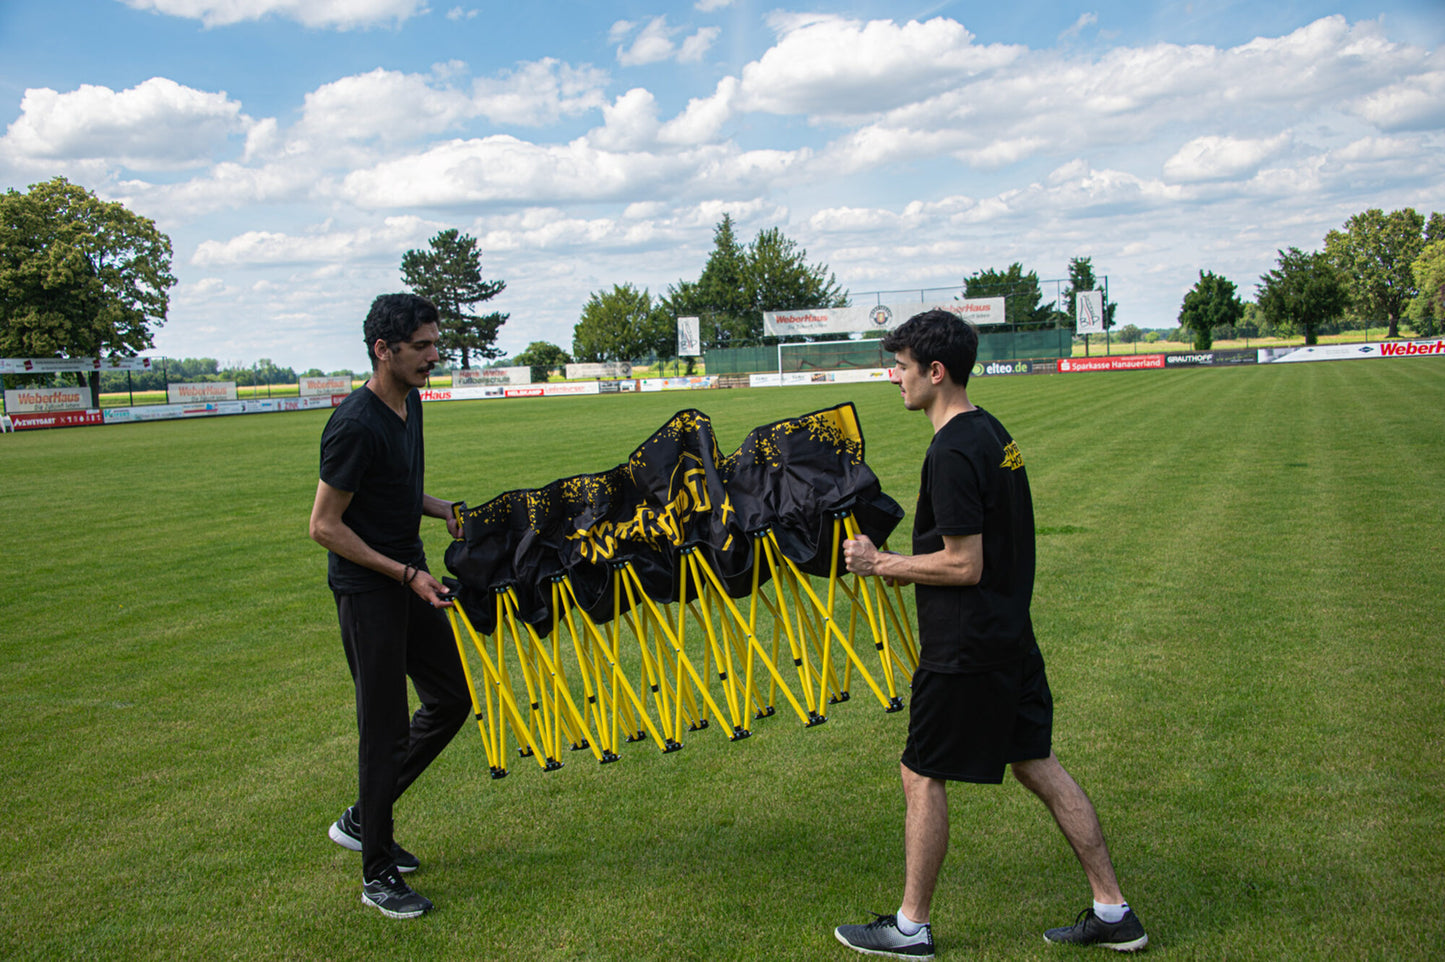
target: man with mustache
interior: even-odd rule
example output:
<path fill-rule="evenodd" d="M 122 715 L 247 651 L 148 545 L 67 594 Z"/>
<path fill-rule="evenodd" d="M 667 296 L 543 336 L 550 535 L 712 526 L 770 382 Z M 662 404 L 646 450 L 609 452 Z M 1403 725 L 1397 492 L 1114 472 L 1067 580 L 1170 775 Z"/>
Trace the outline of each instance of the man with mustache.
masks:
<path fill-rule="evenodd" d="M 471 711 L 470 697 L 449 623 L 440 609 L 449 606 L 444 586 L 428 572 L 420 530 L 422 515 L 444 519 L 453 538 L 461 536 L 452 502 L 425 493 L 422 406 L 418 390 L 440 359 L 438 312 L 430 300 L 411 294 L 388 294 L 376 298 L 364 323 L 364 336 L 372 366 L 371 378 L 336 407 L 322 435 L 319 482 L 310 520 L 309 536 L 328 549 L 328 583 L 335 596 L 343 644 L 355 686 L 358 733 L 358 800 L 328 829 L 331 840 L 363 855 L 363 902 L 391 918 L 414 918 L 431 910 L 432 903 L 409 887 L 400 874 L 416 870 L 420 862 L 393 839 L 393 803 L 453 738 Z M 408 722 L 406 680 L 411 678 L 422 706 Z"/>

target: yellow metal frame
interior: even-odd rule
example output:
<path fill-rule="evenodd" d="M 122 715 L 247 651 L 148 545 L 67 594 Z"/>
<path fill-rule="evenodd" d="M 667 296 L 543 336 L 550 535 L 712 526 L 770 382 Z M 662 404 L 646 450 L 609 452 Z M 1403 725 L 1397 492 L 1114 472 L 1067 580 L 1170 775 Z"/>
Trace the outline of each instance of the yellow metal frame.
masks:
<path fill-rule="evenodd" d="M 664 753 L 683 748 L 683 734 L 709 728 L 713 720 L 729 727 L 732 741 L 750 736 L 749 720 L 771 716 L 779 694 L 805 727 L 827 721 L 827 705 L 849 701 L 852 682 L 859 679 L 887 712 L 900 710 L 899 675 L 906 681 L 917 664 L 917 648 L 899 590 L 874 579 L 836 573 L 844 537 L 856 537 L 860 529 L 851 513 L 833 518 L 831 574 L 822 593 L 784 552 L 772 530 L 755 533 L 751 593 L 744 613 L 700 551 L 685 547 L 680 555 L 680 600 L 675 609 L 649 597 L 631 563 L 618 564 L 613 574 L 612 619 L 599 626 L 580 605 L 569 578 L 555 577 L 549 586 L 553 628 L 545 638 L 518 616 L 519 600 L 511 585 L 494 591 L 493 632 L 480 635 L 459 600 L 447 609 L 492 777 L 504 778 L 510 741 L 545 772 L 561 768 L 562 749 L 589 750 L 601 764 L 618 760 L 621 743 L 650 740 Z M 878 658 L 871 671 L 854 639 L 862 630 Z M 635 682 L 630 679 L 621 654 L 636 644 Z M 780 656 L 793 659 L 792 683 L 780 666 Z M 767 694 L 761 688 L 761 673 L 767 674 Z M 759 636 L 770 620 L 770 638 Z M 772 590 L 761 586 L 765 571 Z"/>

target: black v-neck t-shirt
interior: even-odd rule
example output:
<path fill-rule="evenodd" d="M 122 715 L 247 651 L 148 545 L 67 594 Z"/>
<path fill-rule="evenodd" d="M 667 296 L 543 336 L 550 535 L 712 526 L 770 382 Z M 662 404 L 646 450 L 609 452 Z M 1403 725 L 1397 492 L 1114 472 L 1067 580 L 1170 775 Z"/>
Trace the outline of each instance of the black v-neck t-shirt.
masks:
<path fill-rule="evenodd" d="M 424 563 L 424 550 L 420 534 L 424 492 L 423 480 L 425 462 L 420 394 L 413 388 L 406 398 L 407 417 L 403 419 L 365 385 L 353 391 L 333 412 L 321 437 L 320 480 L 354 496 L 341 518 L 367 545 L 398 563 L 415 565 Z M 335 592 L 349 594 L 397 585 L 395 580 L 329 551 L 328 583 Z"/>

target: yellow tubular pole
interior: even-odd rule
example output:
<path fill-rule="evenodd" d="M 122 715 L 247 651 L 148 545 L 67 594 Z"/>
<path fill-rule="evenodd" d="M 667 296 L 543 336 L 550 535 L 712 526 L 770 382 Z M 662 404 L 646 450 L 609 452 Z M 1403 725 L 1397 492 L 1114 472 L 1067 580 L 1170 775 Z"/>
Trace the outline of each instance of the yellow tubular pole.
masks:
<path fill-rule="evenodd" d="M 896 696 L 893 666 L 893 651 L 886 618 L 886 600 L 885 587 L 880 579 L 873 579 L 874 583 L 872 587 L 874 599 L 879 615 L 879 624 L 880 640 L 882 647 L 885 679 L 890 696 Z"/>
<path fill-rule="evenodd" d="M 576 728 L 586 741 L 600 762 L 602 756 L 599 748 L 592 744 L 591 732 L 582 713 L 578 708 L 566 684 L 560 684 L 555 687 L 560 700 L 557 711 L 557 727 L 553 730 L 560 735 L 561 724 L 564 719 Z M 560 661 L 554 661 L 548 654 L 542 640 L 531 626 L 523 622 L 525 627 L 542 663 L 543 667 L 554 680 L 563 679 Z M 554 746 L 560 751 L 561 744 L 559 739 Z M 568 714 L 562 714 L 561 709 L 564 705 Z M 560 659 L 560 653 L 554 650 L 554 654 Z"/>
<path fill-rule="evenodd" d="M 529 738 L 526 722 L 510 691 L 505 688 L 498 687 L 498 694 L 502 713 L 506 715 L 520 741 Z M 500 677 L 499 669 L 491 660 L 464 611 L 459 610 L 458 613 L 474 643 L 474 647 L 483 662 L 485 675 L 495 679 Z M 504 749 L 503 743 L 499 742 L 498 749 Z M 505 754 L 499 754 L 499 758 L 505 758 Z M 504 770 L 506 765 L 500 765 Z"/>
<path fill-rule="evenodd" d="M 810 640 L 820 659 L 820 667 L 817 671 L 817 708 L 820 716 L 825 717 L 828 685 L 831 681 L 834 691 L 840 690 L 837 680 L 829 668 L 831 648 L 828 632 L 832 620 L 823 611 L 817 596 L 811 589 L 806 576 L 791 560 L 785 559 L 780 545 L 770 532 L 773 548 L 779 558 L 786 560 L 788 590 L 792 599 L 793 609 L 797 614 L 802 653 L 808 672 L 807 678 L 811 683 L 814 676 L 806 641 Z M 804 587 L 812 606 L 804 604 L 799 592 L 799 585 Z M 814 619 L 822 617 L 821 623 Z"/>
<path fill-rule="evenodd" d="M 534 670 L 526 653 L 513 614 L 513 590 L 509 588 L 504 592 L 506 625 L 511 637 L 519 668 L 523 676 L 530 706 L 529 717 L 529 731 L 531 746 L 540 763 L 546 766 L 543 757 L 549 754 L 550 740 L 546 731 L 546 716 L 541 707 L 541 696 L 538 691 L 540 680 L 534 678 Z"/>
<path fill-rule="evenodd" d="M 541 678 L 534 678 L 534 668 L 527 657 L 515 619 L 515 595 L 513 589 L 508 588 L 504 594 L 506 601 L 507 626 L 527 688 L 530 705 L 528 736 L 532 756 L 542 770 L 547 771 L 551 741 L 547 726 L 547 716 L 541 707 L 540 696 L 537 690 L 541 685 Z"/>
<path fill-rule="evenodd" d="M 769 658 L 752 630 L 747 628 L 747 641 L 750 651 L 755 650 L 762 659 L 776 685 L 783 693 L 799 718 L 805 725 L 809 723 L 809 716 L 798 702 L 781 676 L 773 660 Z M 741 625 L 747 624 L 721 584 L 721 580 L 711 569 L 704 559 L 699 558 L 698 567 L 704 574 L 731 616 Z"/>
<path fill-rule="evenodd" d="M 559 698 L 565 690 L 568 696 L 566 700 L 570 703 L 571 699 L 564 664 L 560 656 L 561 628 L 556 617 L 558 609 L 558 588 L 555 580 L 551 586 L 551 596 L 553 617 L 550 638 L 552 643 L 551 654 L 551 666 L 554 673 L 553 680 L 553 701 L 556 727 L 560 731 L 565 729 L 571 747 L 580 748 L 583 738 L 579 737 L 579 733 L 563 711 Z M 560 757 L 561 744 L 559 737 L 557 758 Z"/>
<path fill-rule="evenodd" d="M 734 682 L 741 699 L 739 711 L 739 723 L 745 731 L 750 720 L 755 702 L 760 708 L 766 704 L 761 694 L 757 690 L 753 673 L 755 661 L 754 652 L 747 642 L 745 628 L 726 617 L 721 604 L 716 601 L 714 593 L 709 592 L 710 599 L 717 608 L 715 622 L 719 626 L 728 660 L 729 680 Z M 734 671 L 741 662 L 741 679 L 735 677 Z"/>
<path fill-rule="evenodd" d="M 773 547 L 775 540 L 770 529 L 767 540 L 764 545 L 775 589 L 775 598 L 779 611 L 776 620 L 781 623 L 786 634 L 794 664 L 803 692 L 810 725 L 819 714 L 816 710 L 812 700 L 812 684 L 807 670 L 808 662 L 798 640 L 795 635 L 791 613 L 787 604 L 785 592 L 793 592 L 792 586 L 783 584 L 784 570 L 775 557 Z"/>
<path fill-rule="evenodd" d="M 857 608 L 853 605 L 849 605 L 848 635 L 849 643 L 853 645 L 857 634 Z M 845 660 L 843 683 L 844 692 L 851 691 L 851 682 L 853 667 L 851 662 Z M 840 579 L 840 584 L 846 592 L 846 583 Z"/>
<path fill-rule="evenodd" d="M 832 542 L 829 568 L 827 606 L 823 614 L 825 626 L 834 622 L 837 583 L 839 579 L 838 566 L 842 544 L 842 518 L 835 514 L 832 525 Z M 836 695 L 840 700 L 847 689 L 849 666 L 845 660 L 844 678 L 840 683 L 835 679 Z M 832 645 L 824 639 L 825 648 L 822 671 L 825 676 L 829 675 L 831 663 L 831 653 Z M 826 636 L 826 626 L 824 630 Z"/>
<path fill-rule="evenodd" d="M 609 706 L 609 694 L 603 679 L 603 665 L 607 658 L 607 650 L 601 639 L 587 633 L 576 631 L 576 619 L 580 613 L 571 605 L 570 581 L 564 581 L 563 601 L 568 604 L 568 624 L 574 634 L 574 642 L 578 647 L 579 658 L 587 658 L 592 670 L 593 712 L 599 739 L 603 741 L 603 751 L 616 755 L 618 746 L 616 726 L 609 722 L 616 708 Z"/>
<path fill-rule="evenodd" d="M 715 717 L 723 718 L 723 713 L 706 688 L 693 665 L 670 632 L 665 623 L 659 620 L 658 624 L 667 635 L 667 640 L 673 645 L 676 656 L 680 661 L 688 676 Z M 639 592 L 652 611 L 656 614 L 656 605 L 650 597 L 643 592 L 640 580 L 631 566 L 627 565 L 625 569 L 634 581 Z"/>
<path fill-rule="evenodd" d="M 465 649 L 462 631 L 456 611 L 460 606 L 460 601 L 453 601 L 453 607 L 446 608 L 446 615 L 451 626 L 469 693 L 475 719 L 482 739 L 489 767 L 494 770 L 498 765 L 488 733 L 484 715 L 480 707 L 473 678 Z"/>
<path fill-rule="evenodd" d="M 505 607 L 502 592 L 495 592 L 495 617 L 493 633 L 489 638 L 494 644 L 496 670 L 494 674 L 494 693 L 500 702 L 504 699 L 511 699 L 515 708 L 515 698 L 505 658 Z M 500 727 L 498 744 L 501 757 L 505 759 L 507 754 L 506 741 L 506 726 Z M 519 749 L 530 742 L 530 732 L 517 731 Z"/>
<path fill-rule="evenodd" d="M 859 594 L 863 599 L 865 611 L 871 634 L 875 641 L 875 645 L 881 651 L 881 643 L 879 637 L 878 619 L 875 617 L 872 605 L 872 600 L 863 583 L 864 579 L 859 578 L 859 588 L 858 595 L 854 596 L 856 601 Z M 855 519 L 850 515 L 845 522 L 848 528 L 850 536 L 856 538 L 860 532 Z"/>
<path fill-rule="evenodd" d="M 885 675 L 890 696 L 895 695 L 893 672 L 895 666 L 906 676 L 911 676 L 912 670 L 893 646 L 885 646 L 884 641 L 877 638 L 875 631 L 874 647 L 878 653 L 881 669 Z M 853 602 L 852 610 L 855 618 L 858 608 L 866 606 L 868 595 L 868 585 L 866 579 L 855 575 L 853 587 L 843 581 L 840 586 Z M 886 612 L 896 622 L 896 616 L 892 612 L 891 605 L 887 605 L 887 611 L 880 610 L 880 622 Z M 850 637 L 853 631 L 850 623 Z"/>
<path fill-rule="evenodd" d="M 584 696 L 591 713 L 592 724 L 596 726 L 600 749 L 605 753 L 612 751 L 611 746 L 606 743 L 607 733 L 601 713 L 601 700 L 594 684 L 594 675 L 601 669 L 594 666 L 594 659 L 588 657 L 573 620 L 573 614 L 565 593 L 559 583 L 556 587 L 554 616 L 559 622 L 564 623 L 573 647 L 584 689 Z"/>
<path fill-rule="evenodd" d="M 838 639 L 847 655 L 855 662 L 860 673 L 883 705 L 888 708 L 891 700 L 884 696 L 847 640 L 838 629 L 836 625 L 830 624 L 829 628 L 834 637 Z M 820 604 L 810 585 L 805 581 L 800 581 L 801 586 L 815 604 Z M 795 575 L 801 579 L 801 573 L 797 571 L 795 564 L 779 551 L 784 563 L 794 571 Z"/>
<path fill-rule="evenodd" d="M 628 600 L 629 606 L 625 614 L 619 610 L 614 620 L 626 619 L 637 641 L 645 674 L 645 682 L 651 690 L 653 705 L 666 742 L 677 742 L 675 730 L 670 727 L 670 701 L 667 697 L 668 684 L 662 673 L 662 665 L 654 663 L 654 653 L 650 651 L 648 646 L 650 638 L 638 619 L 638 611 L 631 583 L 627 576 L 631 569 L 627 564 L 614 569 L 614 578 L 620 582 Z"/>
<path fill-rule="evenodd" d="M 789 568 L 788 591 L 791 601 L 791 609 L 795 616 L 799 654 L 804 662 L 802 666 L 804 683 L 812 688 L 815 674 L 811 656 L 815 652 L 821 654 L 821 648 L 818 641 L 816 628 L 809 616 L 807 606 L 803 604 L 798 591 L 797 581 L 805 577 L 797 569 Z M 823 713 L 824 706 L 821 700 L 817 703 L 819 714 Z"/>
<path fill-rule="evenodd" d="M 909 662 L 916 667 L 918 660 L 918 653 L 911 622 L 904 615 L 906 608 L 902 597 L 901 588 L 895 584 L 892 588 L 892 598 L 889 608 L 889 615 L 897 627 L 899 635 L 903 639 Z"/>
<path fill-rule="evenodd" d="M 725 642 L 720 649 L 716 631 L 712 623 L 708 602 L 704 601 L 700 612 L 697 607 L 692 608 L 694 617 L 703 628 L 707 642 L 717 664 L 719 678 L 728 707 L 728 722 L 735 732 L 740 726 L 740 722 L 730 652 L 727 652 Z M 695 566 L 695 552 L 687 554 L 685 568 Z M 702 579 L 697 577 L 696 582 L 701 584 Z M 704 675 L 706 675 L 707 668 L 705 660 Z"/>
<path fill-rule="evenodd" d="M 755 653 L 752 645 L 747 642 L 755 636 L 758 598 L 761 594 L 760 585 L 761 566 L 758 561 L 758 543 L 760 539 L 754 538 L 753 545 L 749 622 L 741 628 L 744 636 L 742 643 L 746 651 L 745 688 L 746 696 L 750 697 L 754 691 L 754 682 Z M 751 718 L 750 707 L 745 699 L 743 714 L 745 721 Z M 759 695 L 759 712 L 763 711 L 770 706 L 771 702 L 764 703 Z"/>
<path fill-rule="evenodd" d="M 605 654 L 608 662 L 613 688 L 613 743 L 617 745 L 618 733 L 618 713 L 624 701 L 616 695 L 619 684 L 627 700 L 626 704 L 630 711 L 635 711 L 638 724 L 644 726 L 660 749 L 664 747 L 664 740 L 646 713 L 644 704 L 628 682 L 618 661 L 616 643 L 609 650 L 604 634 L 578 602 L 570 582 L 564 582 L 572 602 L 585 627 Z M 614 618 L 612 627 L 616 630 L 619 620 Z"/>
<path fill-rule="evenodd" d="M 646 666 L 658 723 L 667 742 L 680 743 L 678 730 L 672 719 L 672 688 L 666 673 L 666 665 L 662 655 L 660 642 L 654 640 L 652 633 L 648 631 L 644 613 L 639 610 L 631 581 L 627 576 L 631 571 L 630 566 L 623 566 L 619 572 L 629 604 L 628 610 L 624 616 L 626 624 L 630 625 L 637 641 Z"/>

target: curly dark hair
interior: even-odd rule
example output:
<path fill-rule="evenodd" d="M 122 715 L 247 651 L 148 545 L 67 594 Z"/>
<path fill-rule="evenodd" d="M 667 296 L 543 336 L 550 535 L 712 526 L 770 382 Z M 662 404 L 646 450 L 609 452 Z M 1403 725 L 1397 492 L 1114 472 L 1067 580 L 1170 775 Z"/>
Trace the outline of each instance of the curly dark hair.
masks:
<path fill-rule="evenodd" d="M 431 301 L 418 295 L 407 293 L 382 294 L 374 300 L 364 323 L 364 337 L 373 370 L 380 362 L 374 351 L 374 344 L 380 339 L 390 347 L 407 341 L 421 325 L 439 323 L 438 311 Z"/>
<path fill-rule="evenodd" d="M 965 388 L 977 358 L 978 348 L 978 334 L 974 326 L 953 313 L 943 309 L 935 309 L 914 315 L 884 336 L 881 343 L 882 350 L 895 353 L 906 348 L 921 365 L 927 366 L 936 360 L 942 363 L 955 383 Z"/>

